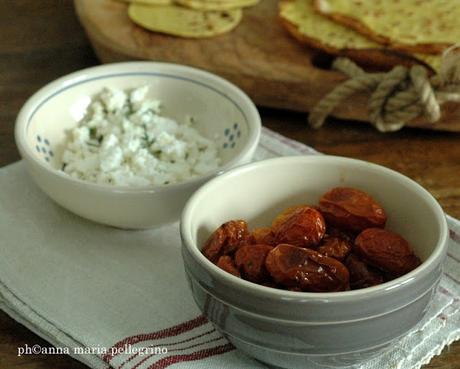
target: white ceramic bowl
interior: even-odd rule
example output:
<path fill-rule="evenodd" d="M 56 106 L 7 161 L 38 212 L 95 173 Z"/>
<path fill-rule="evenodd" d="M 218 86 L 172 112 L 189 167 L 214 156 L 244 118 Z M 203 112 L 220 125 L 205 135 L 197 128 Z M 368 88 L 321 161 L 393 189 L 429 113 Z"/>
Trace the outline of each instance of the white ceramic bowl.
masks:
<path fill-rule="evenodd" d="M 186 272 L 196 304 L 214 325 L 238 348 L 261 361 L 284 368 L 307 368 L 317 364 L 333 366 L 346 366 L 362 361 L 388 347 L 395 339 L 408 332 L 424 315 L 441 276 L 442 263 L 446 255 L 448 230 L 444 214 L 436 200 L 421 186 L 399 173 L 377 165 L 357 160 L 328 156 L 302 156 L 278 158 L 251 164 L 233 170 L 207 183 L 192 196 L 184 209 L 181 221 L 182 252 Z M 232 219 L 247 219 L 250 227 L 267 226 L 277 213 L 289 206 L 302 203 L 316 204 L 323 193 L 335 186 L 355 187 L 370 193 L 385 209 L 388 215 L 387 228 L 403 235 L 413 246 L 417 255 L 423 260 L 422 265 L 409 273 L 392 281 L 371 288 L 335 293 L 314 293 L 285 291 L 262 286 L 238 278 L 220 269 L 203 256 L 200 249 L 207 237 L 221 224 Z"/>
<path fill-rule="evenodd" d="M 47 85 L 34 94 L 25 104 L 18 115 L 15 131 L 17 145 L 31 175 L 40 188 L 59 204 L 80 216 L 102 223 L 123 228 L 147 228 L 177 220 L 186 201 L 197 188 L 212 177 L 230 168 L 250 161 L 258 143 L 261 127 L 260 117 L 255 106 L 245 93 L 229 82 L 212 74 L 193 68 L 172 64 L 149 62 L 130 62 L 103 65 L 82 70 L 63 77 Z M 183 122 L 187 115 L 196 118 L 196 127 L 205 137 L 216 139 L 224 163 L 221 167 L 205 176 L 177 184 L 158 187 L 150 186 L 133 188 L 95 184 L 75 179 L 60 171 L 65 131 L 75 126 L 84 115 L 92 97 L 104 87 L 111 87 L 123 89 L 150 85 L 149 97 L 160 99 L 164 106 L 164 115 Z"/>

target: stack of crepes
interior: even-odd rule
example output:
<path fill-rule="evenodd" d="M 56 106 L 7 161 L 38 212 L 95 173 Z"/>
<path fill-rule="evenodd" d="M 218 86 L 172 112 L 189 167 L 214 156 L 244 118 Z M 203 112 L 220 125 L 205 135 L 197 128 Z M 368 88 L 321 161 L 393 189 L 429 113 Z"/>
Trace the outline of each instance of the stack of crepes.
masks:
<path fill-rule="evenodd" d="M 407 64 L 420 63 L 431 68 L 435 73 L 439 70 L 443 51 L 460 41 L 460 2 L 456 0 L 425 1 L 421 0 L 281 0 L 279 6 L 280 17 L 285 28 L 299 41 L 309 46 L 334 55 L 347 57 L 362 65 L 368 65 L 380 68 L 388 68 L 396 64 Z"/>
<path fill-rule="evenodd" d="M 128 14 L 131 20 L 138 25 L 148 30 L 178 37 L 193 38 L 203 38 L 216 36 L 231 31 L 241 22 L 243 14 L 243 8 L 252 6 L 257 4 L 260 0 L 122 0 L 129 3 Z"/>

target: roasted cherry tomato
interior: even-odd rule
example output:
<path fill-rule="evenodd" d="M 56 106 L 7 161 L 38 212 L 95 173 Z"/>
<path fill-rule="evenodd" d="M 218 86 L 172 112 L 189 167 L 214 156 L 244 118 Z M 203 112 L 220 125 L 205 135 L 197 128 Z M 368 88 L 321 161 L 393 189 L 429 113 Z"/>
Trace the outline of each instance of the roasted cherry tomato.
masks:
<path fill-rule="evenodd" d="M 219 267 L 225 271 L 238 277 L 240 277 L 240 273 L 235 264 L 231 256 L 225 255 L 219 258 L 216 264 Z"/>
<path fill-rule="evenodd" d="M 235 263 L 242 274 L 243 278 L 257 283 L 268 282 L 270 278 L 265 266 L 265 260 L 268 254 L 273 248 L 272 246 L 263 244 L 258 244 L 254 245 L 246 245 L 239 248 L 235 254 Z"/>
<path fill-rule="evenodd" d="M 276 246 L 276 243 L 274 234 L 271 228 L 267 227 L 264 227 L 260 228 L 256 228 L 251 232 L 250 243 L 253 244 L 264 244 L 269 245 Z"/>
<path fill-rule="evenodd" d="M 384 282 L 384 278 L 381 271 L 368 265 L 357 256 L 351 253 L 347 258 L 345 264 L 349 271 L 350 275 L 350 283 L 351 289 L 357 289 L 369 287 L 374 286 L 380 284 Z"/>
<path fill-rule="evenodd" d="M 390 274 L 396 277 L 405 274 L 414 269 L 421 263 L 420 259 L 415 255 L 410 245 L 404 238 L 397 234 L 380 228 L 369 228 L 360 233 L 355 240 L 355 245 L 354 250 L 365 262 Z"/>
<path fill-rule="evenodd" d="M 215 231 L 211 235 L 206 242 L 202 250 L 203 254 L 212 262 L 216 262 L 220 256 L 232 254 L 241 246 L 249 243 L 249 233 L 247 223 L 243 220 L 233 220 L 223 224 Z"/>
<path fill-rule="evenodd" d="M 297 210 L 304 207 L 309 207 L 309 205 L 304 204 L 302 205 L 297 205 L 291 206 L 285 209 L 279 214 L 278 214 L 272 222 L 272 229 L 274 229 L 278 228 L 281 224 L 285 222 L 288 217 L 290 216 Z"/>
<path fill-rule="evenodd" d="M 203 254 L 222 269 L 234 275 L 262 285 L 292 291 L 331 292 L 363 288 L 377 285 L 398 277 L 416 268 L 421 262 L 407 241 L 399 235 L 383 229 L 387 219 L 384 209 L 369 194 L 354 188 L 337 187 L 330 190 L 322 196 L 318 206 L 298 205 L 287 208 L 273 220 L 271 227 L 256 228 L 249 233 L 247 223 L 243 220 L 233 220 L 223 224 L 210 235 L 202 250 Z"/>
<path fill-rule="evenodd" d="M 352 188 L 341 188 L 337 187 L 329 191 L 322 196 L 319 203 L 319 208 L 326 220 L 328 225 L 355 232 L 359 232 L 367 228 L 375 227 L 384 228 L 387 218 L 384 209 L 369 195 L 363 191 Z"/>
<path fill-rule="evenodd" d="M 276 222 L 276 226 L 273 228 L 275 236 L 276 244 L 284 243 L 300 247 L 313 248 L 317 247 L 325 233 L 326 227 L 324 219 L 320 212 L 311 207 L 304 206 L 296 209 L 286 216 L 282 221 Z"/>
<path fill-rule="evenodd" d="M 325 236 L 322 240 L 320 245 L 317 251 L 322 254 L 326 256 L 334 258 L 342 262 L 348 255 L 351 251 L 352 245 L 350 241 L 342 237 L 325 235 Z"/>
<path fill-rule="evenodd" d="M 356 234 L 353 232 L 348 231 L 348 232 L 338 228 L 333 227 L 327 224 L 326 231 L 326 235 L 334 237 L 338 237 L 346 240 L 353 244 L 355 237 L 356 239 Z"/>
<path fill-rule="evenodd" d="M 349 288 L 349 274 L 347 269 L 342 263 L 335 259 L 327 257 L 313 250 L 305 248 L 301 248 L 286 244 L 280 244 L 268 253 L 265 263 L 267 269 L 274 281 L 290 289 L 297 288 L 303 291 L 320 292 L 342 291 Z"/>

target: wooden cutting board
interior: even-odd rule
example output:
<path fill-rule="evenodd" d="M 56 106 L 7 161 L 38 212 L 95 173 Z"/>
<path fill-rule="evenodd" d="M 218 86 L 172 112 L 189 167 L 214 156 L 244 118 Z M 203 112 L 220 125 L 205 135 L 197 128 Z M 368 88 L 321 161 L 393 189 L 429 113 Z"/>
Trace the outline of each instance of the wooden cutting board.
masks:
<path fill-rule="evenodd" d="M 127 14 L 127 4 L 112 0 L 74 0 L 76 11 L 99 58 L 103 63 L 131 60 L 150 60 L 179 63 L 201 68 L 217 74 L 231 81 L 240 87 L 260 106 L 288 109 L 307 112 L 326 94 L 344 79 L 344 75 L 321 66 L 322 59 L 320 54 L 296 42 L 281 26 L 277 14 L 277 0 L 261 0 L 259 5 L 244 10 L 243 22 L 231 33 L 212 38 L 196 40 L 178 38 L 147 31 L 131 22 Z M 451 131 L 460 131 L 460 104 L 444 104 L 443 109 L 443 119 L 435 125 L 429 125 L 420 120 L 407 124 L 410 126 Z M 340 118 L 367 121 L 366 96 L 357 96 L 336 109 L 333 114 Z"/>

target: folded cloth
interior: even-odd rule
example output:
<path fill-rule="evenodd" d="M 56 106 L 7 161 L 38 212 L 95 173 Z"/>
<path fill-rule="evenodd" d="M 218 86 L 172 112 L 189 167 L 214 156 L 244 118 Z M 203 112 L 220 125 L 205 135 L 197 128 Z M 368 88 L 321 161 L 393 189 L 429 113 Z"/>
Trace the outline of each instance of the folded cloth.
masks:
<path fill-rule="evenodd" d="M 129 231 L 111 228 L 92 223 L 70 213 L 56 205 L 37 188 L 29 178 L 22 163 L 16 163 L 0 170 L 0 232 L 0 308 L 50 343 L 50 347 L 31 346 L 23 350 L 22 354 L 53 352 L 51 344 L 92 368 L 142 369 L 151 368 L 220 368 L 243 369 L 267 367 L 237 351 L 199 312 L 188 289 L 182 265 L 178 224 L 171 224 L 155 230 Z M 450 231 L 450 246 L 443 277 L 433 303 L 425 319 L 407 335 L 392 346 L 387 352 L 355 368 L 368 369 L 398 368 L 416 369 L 441 352 L 442 348 L 460 337 L 460 222 L 448 216 Z M 255 160 L 283 155 L 318 154 L 313 149 L 264 128 Z"/>

